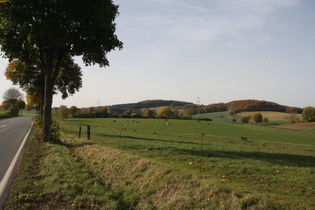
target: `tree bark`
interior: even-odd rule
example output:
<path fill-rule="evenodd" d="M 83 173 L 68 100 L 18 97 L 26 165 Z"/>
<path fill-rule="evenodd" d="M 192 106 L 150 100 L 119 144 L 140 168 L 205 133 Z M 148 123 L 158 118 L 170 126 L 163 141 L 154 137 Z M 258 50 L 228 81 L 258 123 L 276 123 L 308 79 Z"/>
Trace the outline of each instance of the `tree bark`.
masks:
<path fill-rule="evenodd" d="M 51 67 L 46 69 L 45 80 L 45 87 L 44 100 L 43 119 L 43 140 L 45 141 L 49 141 L 49 133 L 52 121 L 52 115 L 51 117 L 52 110 L 51 112 L 53 93 L 53 86 L 52 75 L 52 71 Z"/>
<path fill-rule="evenodd" d="M 47 58 L 45 68 L 46 69 L 45 76 L 44 100 L 43 115 L 43 140 L 45 141 L 49 141 L 49 135 L 50 129 L 52 122 L 52 110 L 53 94 L 53 90 L 57 76 L 58 76 L 60 69 L 61 62 L 66 52 L 63 48 L 59 48 L 57 55 L 55 49 L 51 49 L 47 54 Z M 56 59 L 54 59 L 55 57 L 56 55 Z"/>

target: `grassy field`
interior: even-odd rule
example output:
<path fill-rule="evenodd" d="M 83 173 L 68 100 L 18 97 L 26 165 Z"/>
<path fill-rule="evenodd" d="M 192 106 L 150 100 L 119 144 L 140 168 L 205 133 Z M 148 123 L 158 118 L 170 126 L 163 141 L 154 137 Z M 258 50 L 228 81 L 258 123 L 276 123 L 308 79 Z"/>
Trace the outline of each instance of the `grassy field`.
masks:
<path fill-rule="evenodd" d="M 63 144 L 58 145 L 50 144 L 45 146 L 48 154 L 39 162 L 45 167 L 38 172 L 40 179 L 32 182 L 42 190 L 36 193 L 23 193 L 22 187 L 17 189 L 14 197 L 19 198 L 30 194 L 38 200 L 35 204 L 47 202 L 47 198 L 54 198 L 54 207 L 68 207 L 65 203 L 80 208 L 104 207 L 110 209 L 255 209 L 315 209 L 315 188 L 314 184 L 315 176 L 315 136 L 313 132 L 306 132 L 262 126 L 188 120 L 134 119 L 70 119 L 59 120 L 62 131 L 62 138 Z M 86 125 L 91 125 L 91 141 L 86 140 Z M 82 129 L 81 139 L 77 138 L 80 125 Z M 247 137 L 249 141 L 241 141 L 240 137 Z M 63 192 L 62 197 L 57 191 Z"/>
<path fill-rule="evenodd" d="M 170 120 L 166 121 L 157 119 L 151 120 L 140 119 L 136 120 L 116 119 L 114 123 L 112 119 L 97 119 L 89 120 L 71 119 L 66 121 L 61 121 L 62 126 L 69 133 L 77 133 L 79 123 L 92 126 L 92 138 L 98 145 L 118 149 L 141 158 L 157 161 L 170 168 L 181 170 L 186 174 L 198 175 L 202 179 L 211 180 L 221 184 L 223 188 L 228 187 L 241 198 L 252 195 L 258 199 L 263 197 L 274 202 L 280 202 L 285 205 L 292 202 L 297 207 L 301 204 L 314 207 L 314 202 L 311 198 L 315 195 L 314 181 L 315 175 L 315 134 L 272 128 L 261 126 L 234 124 L 199 122 L 183 120 Z M 249 142 L 240 141 L 241 136 L 247 137 Z"/>
<path fill-rule="evenodd" d="M 269 122 L 268 124 L 270 125 L 277 124 L 282 124 L 287 123 L 288 119 L 292 116 L 292 114 L 280 112 L 264 111 L 259 111 L 262 115 L 264 117 L 268 118 Z M 209 118 L 213 120 L 214 122 L 218 122 L 231 123 L 233 118 L 229 117 L 229 112 L 225 111 L 227 112 L 218 112 L 208 113 L 193 115 L 193 119 L 202 118 Z M 241 112 L 243 113 L 238 113 L 234 115 L 234 118 L 238 118 L 242 116 L 252 116 L 258 112 Z M 295 114 L 294 116 L 299 119 L 301 120 L 301 114 Z M 239 120 L 237 120 L 236 123 L 239 123 Z"/>
<path fill-rule="evenodd" d="M 232 123 L 232 118 L 229 117 L 229 112 L 227 111 L 223 112 L 215 112 L 211 113 L 197 114 L 192 116 L 193 119 L 203 118 L 207 118 L 211 119 L 215 122 L 221 122 L 228 123 Z"/>

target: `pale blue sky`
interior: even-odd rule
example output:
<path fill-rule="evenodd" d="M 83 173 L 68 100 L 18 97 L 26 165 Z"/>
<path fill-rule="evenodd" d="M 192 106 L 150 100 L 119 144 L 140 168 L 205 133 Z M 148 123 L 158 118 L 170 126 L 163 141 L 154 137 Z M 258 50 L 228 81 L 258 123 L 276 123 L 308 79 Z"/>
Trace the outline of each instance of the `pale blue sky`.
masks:
<path fill-rule="evenodd" d="M 148 99 L 170 99 L 196 103 L 199 96 L 201 104 L 207 104 L 246 99 L 254 99 L 272 101 L 285 105 L 302 107 L 315 105 L 315 0 L 201 0 L 197 1 L 185 0 L 137 0 L 133 1 L 119 0 L 113 1 L 120 6 L 120 15 L 116 18 L 118 38 L 124 42 L 124 50 L 108 53 L 110 67 L 103 69 L 97 66 L 85 67 L 80 58 L 76 58 L 83 71 L 83 88 L 72 97 L 62 101 L 60 94 L 54 97 L 54 106 L 65 105 L 82 107 L 136 102 Z M 0 94 L 10 87 L 11 83 L 1 73 L 0 78 Z M 0 59 L 0 67 L 3 73 L 7 64 L 6 60 Z"/>

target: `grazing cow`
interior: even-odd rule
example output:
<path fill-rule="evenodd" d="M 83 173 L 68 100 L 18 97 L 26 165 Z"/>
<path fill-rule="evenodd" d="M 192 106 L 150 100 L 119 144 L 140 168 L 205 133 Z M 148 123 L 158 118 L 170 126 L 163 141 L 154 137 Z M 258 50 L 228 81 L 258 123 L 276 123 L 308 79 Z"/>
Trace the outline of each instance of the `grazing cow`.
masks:
<path fill-rule="evenodd" d="M 170 123 L 166 123 L 166 125 L 170 125 Z"/>
<path fill-rule="evenodd" d="M 241 140 L 244 141 L 248 141 L 247 137 L 241 137 Z"/>

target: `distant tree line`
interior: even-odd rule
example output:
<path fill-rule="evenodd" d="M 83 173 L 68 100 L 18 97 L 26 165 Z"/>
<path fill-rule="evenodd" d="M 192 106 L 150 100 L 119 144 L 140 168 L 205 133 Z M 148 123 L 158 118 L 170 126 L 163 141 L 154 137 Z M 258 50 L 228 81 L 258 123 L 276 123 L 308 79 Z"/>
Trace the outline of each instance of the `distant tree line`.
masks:
<path fill-rule="evenodd" d="M 172 109 L 185 110 L 189 110 L 192 115 L 200 113 L 207 113 L 218 112 L 229 111 L 231 115 L 242 112 L 249 111 L 273 111 L 289 113 L 302 114 L 303 109 L 296 107 L 292 107 L 280 105 L 276 103 L 260 100 L 238 100 L 226 103 L 217 103 L 206 105 L 199 105 L 187 102 L 176 101 L 168 100 L 148 100 L 135 103 L 114 105 L 108 107 L 111 113 L 115 113 L 119 115 L 124 113 L 128 109 L 134 110 L 141 115 L 142 110 L 151 107 L 163 107 L 168 106 Z"/>
<path fill-rule="evenodd" d="M 203 106 L 200 108 L 202 113 L 209 113 L 214 112 L 229 111 L 231 115 L 242 112 L 251 111 L 275 111 L 279 112 L 292 113 L 301 114 L 303 110 L 303 109 L 296 107 L 292 107 L 280 105 L 276 103 L 272 102 L 256 100 L 236 100 L 238 101 L 234 101 L 227 103 L 222 103 L 210 104 L 206 106 Z"/>
<path fill-rule="evenodd" d="M 125 110 L 122 114 L 114 113 L 109 113 L 109 109 L 106 107 L 99 107 L 79 108 L 75 106 L 71 106 L 70 108 L 62 104 L 59 108 L 55 108 L 56 114 L 59 118 L 67 119 L 70 115 L 74 118 L 152 118 L 175 119 L 190 119 L 194 113 L 194 109 L 189 108 L 184 110 L 180 110 L 176 108 L 173 109 L 169 106 L 164 106 L 158 115 L 155 110 L 149 108 L 142 111 L 142 113 L 138 113 L 138 111 L 130 109 Z"/>

